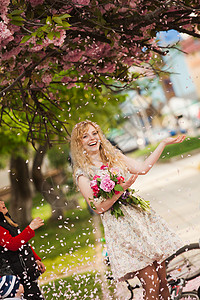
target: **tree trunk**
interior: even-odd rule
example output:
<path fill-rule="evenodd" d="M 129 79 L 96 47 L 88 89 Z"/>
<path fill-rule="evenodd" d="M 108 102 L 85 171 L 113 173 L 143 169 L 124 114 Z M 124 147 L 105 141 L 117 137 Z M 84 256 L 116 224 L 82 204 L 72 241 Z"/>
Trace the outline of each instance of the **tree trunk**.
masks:
<path fill-rule="evenodd" d="M 43 145 L 45 146 L 40 146 L 38 150 L 35 155 L 33 163 L 32 174 L 33 182 L 37 191 L 39 191 L 44 197 L 47 202 L 51 205 L 52 211 L 52 215 L 51 219 L 56 220 L 60 217 L 63 217 L 63 213 L 65 208 L 68 203 L 68 202 L 62 193 L 57 188 L 51 180 L 51 182 L 44 178 L 44 177 L 41 171 L 41 167 L 46 153 L 47 151 L 47 145 Z"/>
<path fill-rule="evenodd" d="M 11 155 L 10 166 L 11 173 L 10 171 L 11 193 L 11 199 L 10 204 L 9 211 L 14 220 L 21 226 L 24 227 L 28 225 L 32 219 L 31 213 L 32 207 L 32 196 L 29 178 L 29 174 L 28 165 L 24 159 L 23 157 Z"/>

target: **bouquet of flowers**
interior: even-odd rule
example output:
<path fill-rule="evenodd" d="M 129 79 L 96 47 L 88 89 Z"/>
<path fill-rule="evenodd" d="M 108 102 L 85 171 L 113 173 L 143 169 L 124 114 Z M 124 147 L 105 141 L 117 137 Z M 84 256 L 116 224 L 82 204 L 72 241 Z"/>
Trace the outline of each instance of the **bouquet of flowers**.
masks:
<path fill-rule="evenodd" d="M 149 201 L 146 201 L 139 196 L 135 194 L 135 190 L 129 188 L 125 192 L 120 184 L 125 179 L 120 175 L 120 171 L 116 168 L 109 169 L 108 166 L 102 165 L 99 174 L 95 175 L 90 183 L 90 187 L 92 188 L 93 192 L 94 201 L 97 203 L 104 201 L 109 198 L 112 198 L 114 194 L 118 194 L 123 191 L 123 193 L 111 208 L 111 214 L 117 218 L 120 216 L 124 216 L 123 212 L 121 208 L 121 204 L 127 205 L 131 205 L 139 209 L 147 211 L 150 207 Z M 90 203 L 91 207 L 95 210 L 96 209 L 92 200 Z"/>

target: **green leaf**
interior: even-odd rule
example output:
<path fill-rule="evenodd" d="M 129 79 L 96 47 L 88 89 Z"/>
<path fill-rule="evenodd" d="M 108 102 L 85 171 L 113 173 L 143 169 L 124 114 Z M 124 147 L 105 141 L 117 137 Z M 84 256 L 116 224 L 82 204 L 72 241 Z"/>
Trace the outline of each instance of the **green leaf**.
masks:
<path fill-rule="evenodd" d="M 28 76 L 27 79 L 26 77 L 23 83 L 23 86 L 24 88 L 27 87 L 28 84 L 30 79 Z"/>
<path fill-rule="evenodd" d="M 66 18 L 70 18 L 71 16 L 69 14 L 65 14 L 59 17 L 62 19 L 62 20 Z"/>
<path fill-rule="evenodd" d="M 58 38 L 60 38 L 60 32 L 55 32 L 55 36 Z"/>
<path fill-rule="evenodd" d="M 28 41 L 32 36 L 31 35 L 29 36 L 24 36 L 21 41 L 21 43 L 24 43 Z"/>
<path fill-rule="evenodd" d="M 19 15 L 24 12 L 22 11 L 24 10 L 15 10 L 11 12 L 10 15 L 13 15 L 11 16 L 15 15 Z"/>
<path fill-rule="evenodd" d="M 47 25 L 52 24 L 52 20 L 50 16 L 49 15 L 46 19 L 46 23 Z"/>
<path fill-rule="evenodd" d="M 44 33 L 40 31 L 38 31 L 37 34 L 38 37 L 43 37 L 44 35 Z"/>
<path fill-rule="evenodd" d="M 53 17 L 52 19 L 58 24 L 62 25 L 63 23 L 61 18 L 59 17 Z"/>
<path fill-rule="evenodd" d="M 22 26 L 23 24 L 23 22 L 14 20 L 11 20 L 11 23 L 14 25 L 18 26 Z"/>
<path fill-rule="evenodd" d="M 29 47 L 32 48 L 34 47 L 34 44 L 33 43 L 29 43 Z"/>
<path fill-rule="evenodd" d="M 71 26 L 68 22 L 62 22 L 62 26 L 65 28 L 67 28 Z"/>
<path fill-rule="evenodd" d="M 124 190 L 121 185 L 117 184 L 116 184 L 114 188 L 114 190 L 119 191 L 124 191 Z"/>
<path fill-rule="evenodd" d="M 90 205 L 93 210 L 96 210 L 96 208 L 93 202 L 91 201 L 90 200 Z"/>
<path fill-rule="evenodd" d="M 51 29 L 49 25 L 47 24 L 43 26 L 42 25 L 41 30 L 47 33 L 49 33 Z"/>
<path fill-rule="evenodd" d="M 48 33 L 47 36 L 50 40 L 53 40 L 54 36 L 54 31 L 53 33 L 52 31 Z"/>
<path fill-rule="evenodd" d="M 37 46 L 38 45 L 42 45 L 43 43 L 43 41 L 44 40 L 40 39 L 36 41 Z"/>
<path fill-rule="evenodd" d="M 24 20 L 21 16 L 17 15 L 14 15 L 14 17 L 13 15 L 11 19 L 17 21 L 24 21 Z"/>

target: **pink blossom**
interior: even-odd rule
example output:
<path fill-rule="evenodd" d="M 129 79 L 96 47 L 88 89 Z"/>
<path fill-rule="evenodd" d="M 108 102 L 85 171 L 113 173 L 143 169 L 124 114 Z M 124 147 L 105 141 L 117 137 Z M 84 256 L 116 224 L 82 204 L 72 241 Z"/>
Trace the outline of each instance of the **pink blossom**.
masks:
<path fill-rule="evenodd" d="M 6 16 L 8 9 L 9 3 L 10 5 L 10 0 L 0 0 L 0 15 L 3 21 L 4 20 L 6 22 L 7 22 L 7 18 Z"/>
<path fill-rule="evenodd" d="M 118 180 L 118 184 L 122 182 L 120 181 L 124 182 L 124 177 L 120 176 L 118 176 L 117 179 Z"/>
<path fill-rule="evenodd" d="M 103 165 L 99 168 L 102 170 L 104 170 L 108 168 L 108 163 L 107 165 Z"/>
<path fill-rule="evenodd" d="M 53 43 L 55 47 L 56 46 L 57 46 L 59 47 L 63 45 L 66 35 L 66 31 L 62 29 L 63 30 L 57 30 L 59 29 L 55 30 L 60 33 L 60 37 L 59 38 L 55 37 L 54 36 L 53 40 L 51 40 L 47 38 L 46 37 L 46 42 L 49 44 Z"/>
<path fill-rule="evenodd" d="M 44 88 L 45 85 L 43 85 L 45 84 L 41 82 L 37 82 L 37 87 Z"/>
<path fill-rule="evenodd" d="M 116 191 L 115 189 L 114 193 L 117 194 L 121 193 L 119 192 L 121 191 Z"/>
<path fill-rule="evenodd" d="M 69 83 L 71 80 L 72 79 L 68 76 L 64 76 L 61 80 L 62 83 Z"/>
<path fill-rule="evenodd" d="M 11 32 L 10 31 L 7 27 L 7 25 L 3 22 L 1 20 L 0 25 L 0 47 L 2 47 L 6 45 L 12 40 L 14 39 Z"/>
<path fill-rule="evenodd" d="M 97 197 L 100 190 L 98 187 L 99 186 L 95 186 L 93 189 L 93 193 L 94 197 Z"/>
<path fill-rule="evenodd" d="M 52 75 L 50 74 L 45 74 L 42 78 L 42 82 L 43 82 L 47 84 L 49 84 L 52 80 Z"/>
<path fill-rule="evenodd" d="M 73 0 L 72 2 L 76 4 L 86 6 L 84 5 L 89 5 L 90 4 L 90 0 Z"/>
<path fill-rule="evenodd" d="M 131 0 L 129 4 L 131 8 L 136 8 L 138 3 L 139 2 L 134 1 L 136 0 Z"/>
<path fill-rule="evenodd" d="M 68 88 L 66 89 L 71 89 L 71 88 L 76 86 L 75 83 L 72 82 L 70 83 L 66 86 Z"/>
<path fill-rule="evenodd" d="M 100 186 L 100 188 L 106 192 L 111 192 L 115 185 L 115 182 L 111 180 L 109 175 L 105 175 L 101 181 Z"/>
<path fill-rule="evenodd" d="M 99 68 L 99 72 L 102 73 L 113 73 L 115 69 L 115 64 L 113 63 L 108 63 L 105 67 L 101 68 Z"/>
<path fill-rule="evenodd" d="M 4 52 L 2 56 L 2 59 L 5 60 L 9 60 L 11 57 L 15 59 L 18 54 L 20 53 L 22 48 L 20 47 L 22 46 L 17 46 L 19 47 L 14 48 L 9 51 Z"/>
<path fill-rule="evenodd" d="M 109 3 L 104 6 L 104 7 L 106 11 L 110 10 L 111 9 L 116 7 L 114 6 L 116 5 L 112 4 Z"/>
<path fill-rule="evenodd" d="M 43 4 L 44 0 L 29 0 L 31 4 L 32 7 L 37 7 L 35 6 L 39 5 Z"/>
<path fill-rule="evenodd" d="M 91 182 L 90 180 L 90 187 L 92 187 L 92 188 L 97 185 L 97 182 L 94 178 Z"/>
<path fill-rule="evenodd" d="M 81 59 L 82 55 L 82 51 L 81 51 L 77 49 L 72 51 L 71 52 L 70 50 L 68 54 L 63 57 L 63 60 L 69 62 L 77 62 Z"/>

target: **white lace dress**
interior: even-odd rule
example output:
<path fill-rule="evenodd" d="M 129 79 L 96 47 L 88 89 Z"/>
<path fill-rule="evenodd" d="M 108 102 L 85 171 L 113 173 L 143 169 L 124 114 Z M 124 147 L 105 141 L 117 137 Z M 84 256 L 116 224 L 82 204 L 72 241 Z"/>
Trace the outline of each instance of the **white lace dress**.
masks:
<path fill-rule="evenodd" d="M 148 212 L 139 210 L 129 205 L 120 205 L 125 216 L 120 216 L 117 220 L 114 215 L 111 215 L 110 209 L 107 211 L 101 214 L 101 217 L 104 228 L 108 254 L 114 278 L 119 279 L 123 277 L 128 273 L 134 272 L 144 268 L 151 264 L 155 261 L 159 262 L 163 261 L 181 247 L 183 246 L 183 242 L 179 238 L 168 226 L 166 222 L 152 209 Z M 98 173 L 99 168 L 95 167 L 93 169 L 93 175 L 88 176 L 91 180 L 94 175 Z M 84 172 L 79 169 L 76 174 L 76 179 L 81 175 L 85 175 Z M 130 176 L 128 173 L 126 179 Z"/>

